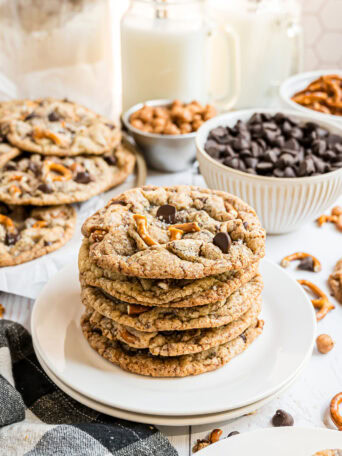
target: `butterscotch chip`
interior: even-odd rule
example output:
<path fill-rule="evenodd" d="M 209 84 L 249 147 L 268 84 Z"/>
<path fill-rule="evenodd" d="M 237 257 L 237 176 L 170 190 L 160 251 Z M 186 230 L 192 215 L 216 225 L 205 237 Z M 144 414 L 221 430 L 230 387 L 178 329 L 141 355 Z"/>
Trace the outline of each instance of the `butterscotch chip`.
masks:
<path fill-rule="evenodd" d="M 76 214 L 75 209 L 71 206 L 59 206 L 43 208 L 28 208 L 17 206 L 7 206 L 0 202 L 0 267 L 17 265 L 34 259 L 56 250 L 63 246 L 72 236 L 76 222 Z M 5 211 L 7 215 L 2 215 Z"/>
<path fill-rule="evenodd" d="M 132 189 L 114 198 L 102 209 L 86 220 L 82 228 L 83 235 L 89 239 L 89 257 L 94 264 L 106 270 L 136 277 L 157 279 L 197 279 L 230 271 L 247 268 L 265 255 L 265 233 L 253 209 L 237 197 L 224 192 L 189 186 L 163 187 L 147 186 L 137 189 Z M 180 224 L 196 223 L 200 231 L 186 232 L 180 240 L 170 241 L 169 230 L 170 225 L 157 217 L 158 208 L 166 204 L 176 207 L 176 227 Z M 157 244 L 149 246 L 140 235 L 134 217 L 138 215 L 145 216 L 149 236 Z M 228 233 L 232 242 L 228 253 L 224 253 L 213 242 L 215 235 L 220 231 Z M 108 231 L 103 241 L 93 242 L 90 237 L 91 232 L 100 227 Z"/>

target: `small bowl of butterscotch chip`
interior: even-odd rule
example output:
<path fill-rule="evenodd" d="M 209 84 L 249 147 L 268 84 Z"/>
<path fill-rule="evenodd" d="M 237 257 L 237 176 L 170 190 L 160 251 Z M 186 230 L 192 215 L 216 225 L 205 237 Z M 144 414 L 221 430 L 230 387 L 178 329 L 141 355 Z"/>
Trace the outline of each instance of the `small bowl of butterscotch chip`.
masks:
<path fill-rule="evenodd" d="M 195 141 L 196 131 L 201 127 L 203 123 L 216 115 L 216 111 L 214 107 L 210 105 L 202 105 L 197 101 L 193 101 L 189 103 L 184 103 L 179 100 L 152 100 L 145 103 L 141 103 L 136 105 L 131 108 L 123 115 L 122 119 L 125 126 L 143 152 L 149 167 L 163 171 L 172 172 L 178 172 L 189 168 L 194 162 L 196 155 L 196 150 Z"/>

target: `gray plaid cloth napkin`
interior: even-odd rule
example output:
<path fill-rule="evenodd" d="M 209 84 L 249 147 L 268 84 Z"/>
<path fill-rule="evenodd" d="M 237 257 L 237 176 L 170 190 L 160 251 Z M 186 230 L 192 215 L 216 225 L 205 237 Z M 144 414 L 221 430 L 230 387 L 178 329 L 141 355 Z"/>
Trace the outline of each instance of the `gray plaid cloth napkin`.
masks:
<path fill-rule="evenodd" d="M 177 456 L 177 452 L 168 441 L 155 427 L 113 418 L 95 411 L 84 406 L 63 393 L 45 374 L 34 353 L 31 336 L 20 324 L 6 320 L 0 320 L 0 456 L 105 456 L 109 455 L 122 456 Z"/>

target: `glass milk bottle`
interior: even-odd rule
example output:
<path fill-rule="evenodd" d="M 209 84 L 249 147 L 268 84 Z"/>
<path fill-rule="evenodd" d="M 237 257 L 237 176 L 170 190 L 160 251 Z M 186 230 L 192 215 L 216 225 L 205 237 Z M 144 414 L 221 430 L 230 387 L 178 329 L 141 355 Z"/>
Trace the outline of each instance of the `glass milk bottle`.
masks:
<path fill-rule="evenodd" d="M 223 27 L 229 26 L 238 34 L 238 40 L 241 82 L 241 88 L 235 109 L 266 106 L 272 104 L 277 96 L 279 86 L 283 80 L 291 75 L 300 71 L 302 59 L 302 46 L 301 9 L 298 0 L 207 0 L 207 13 L 215 22 Z M 213 77 L 215 93 L 230 78 L 237 61 L 231 60 L 229 65 L 221 64 L 221 71 L 216 72 Z M 226 43 L 218 35 L 214 40 L 214 48 L 216 67 L 220 58 Z"/>
<path fill-rule="evenodd" d="M 179 99 L 185 102 L 195 100 L 204 103 L 209 101 L 209 73 L 210 38 L 214 32 L 204 18 L 203 0 L 131 0 L 129 9 L 122 19 L 121 24 L 122 91 L 123 95 L 123 112 L 135 104 L 153 99 Z M 220 102 L 230 104 L 236 96 L 238 89 L 238 82 L 236 74 L 234 74 L 229 97 L 219 95 Z M 227 44 L 228 52 L 232 54 L 236 53 L 236 41 L 231 33 L 225 32 L 224 40 Z"/>

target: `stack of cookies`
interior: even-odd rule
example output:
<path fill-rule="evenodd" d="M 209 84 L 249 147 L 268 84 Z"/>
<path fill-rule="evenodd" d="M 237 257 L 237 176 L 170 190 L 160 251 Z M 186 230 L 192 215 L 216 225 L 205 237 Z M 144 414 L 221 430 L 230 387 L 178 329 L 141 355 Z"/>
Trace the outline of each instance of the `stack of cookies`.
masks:
<path fill-rule="evenodd" d="M 126 370 L 139 374 L 160 377 L 181 377 L 199 374 L 217 369 L 245 350 L 262 332 L 263 322 L 259 320 L 263 283 L 258 271 L 258 262 L 264 256 L 265 234 L 254 211 L 240 199 L 223 192 L 187 186 L 167 187 L 146 186 L 142 188 L 130 190 L 116 197 L 84 223 L 82 230 L 84 237 L 79 256 L 79 266 L 82 302 L 85 308 L 81 323 L 83 332 L 90 345 L 104 358 Z"/>
<path fill-rule="evenodd" d="M 72 235 L 76 219 L 75 209 L 67 204 L 84 201 L 123 182 L 129 174 L 133 172 L 135 161 L 135 155 L 122 144 L 120 130 L 112 122 L 82 106 L 67 100 L 58 100 L 48 98 L 36 100 L 18 100 L 0 103 L 0 266 L 8 266 L 22 263 L 57 249 L 66 243 Z"/>

